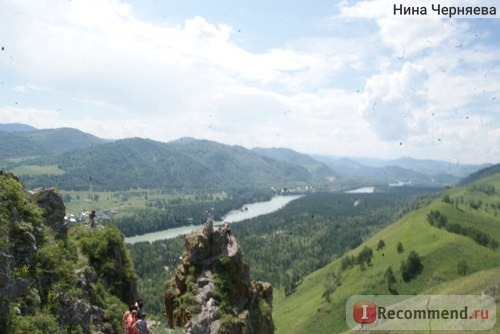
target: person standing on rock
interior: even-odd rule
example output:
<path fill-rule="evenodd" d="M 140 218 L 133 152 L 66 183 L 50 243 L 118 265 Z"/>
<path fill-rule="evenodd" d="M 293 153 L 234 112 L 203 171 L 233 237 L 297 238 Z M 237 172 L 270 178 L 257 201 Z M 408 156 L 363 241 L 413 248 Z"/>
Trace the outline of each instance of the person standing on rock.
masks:
<path fill-rule="evenodd" d="M 226 222 L 224 225 L 224 234 L 227 239 L 227 240 L 230 244 L 231 238 L 231 231 L 228 223 Z"/>
<path fill-rule="evenodd" d="M 91 228 L 95 228 L 95 224 L 96 224 L 95 222 L 96 212 L 94 209 L 90 214 L 89 219 L 90 217 L 90 220 Z"/>

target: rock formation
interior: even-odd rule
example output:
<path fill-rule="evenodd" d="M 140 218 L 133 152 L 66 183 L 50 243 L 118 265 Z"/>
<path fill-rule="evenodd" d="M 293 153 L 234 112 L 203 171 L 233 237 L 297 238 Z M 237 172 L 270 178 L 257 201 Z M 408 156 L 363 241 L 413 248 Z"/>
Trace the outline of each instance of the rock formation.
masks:
<path fill-rule="evenodd" d="M 187 235 L 185 239 L 185 250 L 181 258 L 181 264 L 177 267 L 175 275 L 168 284 L 165 294 L 166 315 L 170 326 L 183 326 L 185 332 L 194 334 L 217 333 L 252 333 L 265 334 L 274 332 L 274 325 L 272 319 L 272 286 L 268 283 L 250 281 L 248 265 L 242 261 L 242 253 L 236 238 L 231 235 L 227 226 L 214 229 L 211 220 L 201 230 L 195 231 Z"/>
<path fill-rule="evenodd" d="M 57 238 L 66 238 L 68 231 L 68 227 L 65 221 L 65 206 L 62 199 L 54 188 L 44 189 L 46 188 L 38 188 L 29 192 L 35 202 L 43 210 L 44 216 L 44 225 L 53 228 Z"/>
<path fill-rule="evenodd" d="M 127 304 L 137 297 L 136 278 L 131 258 L 126 249 L 123 235 L 116 227 L 110 226 L 97 230 L 79 226 L 69 232 L 64 220 L 65 208 L 63 201 L 55 189 L 46 189 L 42 188 L 26 193 L 18 179 L 13 174 L 0 171 L 0 332 L 7 333 L 49 332 L 53 333 L 66 332 L 89 333 L 119 333 L 121 329 L 121 315 Z"/>

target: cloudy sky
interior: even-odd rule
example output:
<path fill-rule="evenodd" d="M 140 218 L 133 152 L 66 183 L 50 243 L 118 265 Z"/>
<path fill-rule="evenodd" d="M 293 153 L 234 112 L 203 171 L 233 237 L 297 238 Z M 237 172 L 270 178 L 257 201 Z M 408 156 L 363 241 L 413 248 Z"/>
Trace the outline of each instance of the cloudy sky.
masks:
<path fill-rule="evenodd" d="M 39 0 L 0 0 L 0 123 L 24 123 L 39 128 L 72 127 L 105 138 L 144 137 L 166 142 L 187 136 L 247 147 L 288 147 L 305 153 L 392 158 L 408 156 L 466 163 L 500 162 L 500 18 L 453 18 L 393 16 L 394 1 L 381 0 L 361 1 L 248 0 L 234 1 L 212 0 Z M 432 3 L 455 4 L 459 1 L 439 0 Z"/>

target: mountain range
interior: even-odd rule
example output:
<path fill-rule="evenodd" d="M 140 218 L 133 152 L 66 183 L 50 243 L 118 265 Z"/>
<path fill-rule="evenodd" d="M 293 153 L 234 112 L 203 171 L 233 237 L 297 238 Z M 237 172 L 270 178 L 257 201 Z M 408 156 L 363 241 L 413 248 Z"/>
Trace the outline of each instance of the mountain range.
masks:
<path fill-rule="evenodd" d="M 166 143 L 140 138 L 130 138 L 113 141 L 102 139 L 72 128 L 45 129 L 39 130 L 23 124 L 0 124 L 0 168 L 16 171 L 28 188 L 50 184 L 65 189 L 88 189 L 91 185 L 94 189 L 165 188 L 190 189 L 234 186 L 239 187 L 292 187 L 308 185 L 328 189 L 347 189 L 368 185 L 372 186 L 403 185 L 432 186 L 438 187 L 457 183 L 463 177 L 489 165 L 465 165 L 440 161 L 405 158 L 394 160 L 340 158 L 325 156 L 313 156 L 297 152 L 287 148 L 255 148 L 250 150 L 240 146 L 232 146 L 206 140 L 184 138 Z M 30 172 L 35 167 L 38 172 Z M 23 172 L 17 170 L 21 165 Z"/>

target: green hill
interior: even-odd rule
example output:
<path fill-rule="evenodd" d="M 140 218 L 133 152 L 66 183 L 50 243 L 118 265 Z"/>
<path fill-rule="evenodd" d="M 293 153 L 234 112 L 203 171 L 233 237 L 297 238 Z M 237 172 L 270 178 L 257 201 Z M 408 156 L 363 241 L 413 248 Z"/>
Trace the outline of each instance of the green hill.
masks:
<path fill-rule="evenodd" d="M 257 148 L 249 150 L 239 146 L 231 146 L 210 141 L 185 138 L 166 143 L 146 139 L 130 138 L 112 142 L 72 128 L 45 129 L 40 130 L 21 124 L 0 124 L 0 168 L 11 171 L 20 176 L 27 187 L 54 186 L 67 190 L 89 190 L 91 186 L 96 190 L 123 190 L 138 188 L 169 188 L 193 190 L 202 188 L 255 187 L 275 188 L 308 185 L 323 189 L 350 189 L 365 186 L 386 186 L 391 183 L 433 187 L 454 184 L 459 180 L 455 168 L 462 173 L 476 170 L 481 166 L 467 165 L 452 167 L 447 162 L 418 160 L 408 158 L 391 161 L 375 161 L 373 166 L 352 160 L 317 156 L 313 157 L 285 148 Z"/>
<path fill-rule="evenodd" d="M 25 124 L 17 123 L 0 123 L 0 131 L 9 132 L 22 132 L 38 130 L 36 128 Z"/>
<path fill-rule="evenodd" d="M 345 320 L 345 302 L 351 295 L 378 294 L 390 294 L 385 273 L 390 266 L 397 280 L 392 286 L 392 291 L 401 294 L 479 294 L 488 289 L 496 294 L 498 300 L 498 286 L 500 282 L 500 251 L 492 240 L 500 241 L 500 219 L 498 215 L 500 208 L 500 173 L 497 172 L 465 186 L 446 190 L 439 199 L 421 203 L 420 207 L 386 228 L 380 231 L 341 258 L 306 277 L 295 293 L 285 298 L 275 300 L 273 316 L 278 333 L 328 333 L 343 332 L 348 330 Z M 407 283 L 402 280 L 401 262 L 407 259 L 411 251 L 415 251 L 420 256 L 423 270 Z M 369 264 L 348 266 L 349 259 L 356 260 L 364 247 L 373 249 L 373 255 Z M 431 210 L 446 218 L 445 225 L 441 228 L 430 224 L 428 217 Z M 328 282 L 336 282 L 331 289 L 330 302 L 324 296 Z M 479 236 L 488 236 L 489 242 L 481 245 Z M 397 252 L 397 243 L 402 243 L 403 252 Z M 383 249 L 377 250 L 380 240 L 386 245 Z M 446 229 L 457 231 L 456 226 L 462 226 L 457 234 Z M 499 325 L 492 332 L 499 332 Z M 497 303 L 497 318 L 499 308 Z M 344 270 L 340 269 L 344 263 Z"/>
<path fill-rule="evenodd" d="M 40 146 L 50 155 L 56 155 L 75 150 L 105 143 L 108 141 L 73 128 L 58 128 L 56 129 L 45 129 L 20 133 L 20 135 L 27 139 L 37 143 Z"/>
<path fill-rule="evenodd" d="M 338 177 L 338 173 L 337 173 L 325 164 L 315 159 L 308 155 L 297 152 L 291 149 L 285 148 L 253 148 L 252 150 L 260 155 L 298 165 L 302 166 L 306 168 L 312 172 L 317 172 L 326 177 Z"/>
<path fill-rule="evenodd" d="M 49 184 L 64 189 L 86 190 L 91 186 L 95 189 L 122 190 L 137 188 L 203 189 L 232 187 L 280 187 L 287 186 L 289 182 L 306 184 L 312 180 L 312 175 L 303 167 L 261 156 L 240 146 L 231 146 L 205 140 L 182 140 L 166 143 L 137 138 L 131 138 L 94 146 L 62 154 L 55 159 L 45 161 L 49 165 L 56 165 L 65 172 L 58 175 L 25 176 L 22 181 L 29 187 L 37 187 Z"/>
<path fill-rule="evenodd" d="M 0 160 L 11 158 L 24 158 L 38 156 L 45 156 L 56 155 L 75 150 L 107 142 L 107 141 L 75 129 L 69 128 L 48 129 L 40 130 L 35 129 L 31 130 L 20 125 L 15 127 L 7 127 L 4 125 L 0 130 L 0 141 L 3 143 L 0 147 Z"/>
<path fill-rule="evenodd" d="M 19 133 L 12 133 L 8 132 L 0 131 L 0 141 L 3 145 L 0 145 L 0 160 L 10 158 L 17 158 L 24 157 L 35 156 L 43 152 L 39 146 L 34 142 L 25 138 Z"/>
<path fill-rule="evenodd" d="M 497 164 L 477 171 L 466 177 L 460 181 L 460 185 L 464 185 L 475 182 L 475 181 L 480 179 L 494 174 L 500 172 L 500 164 Z"/>

